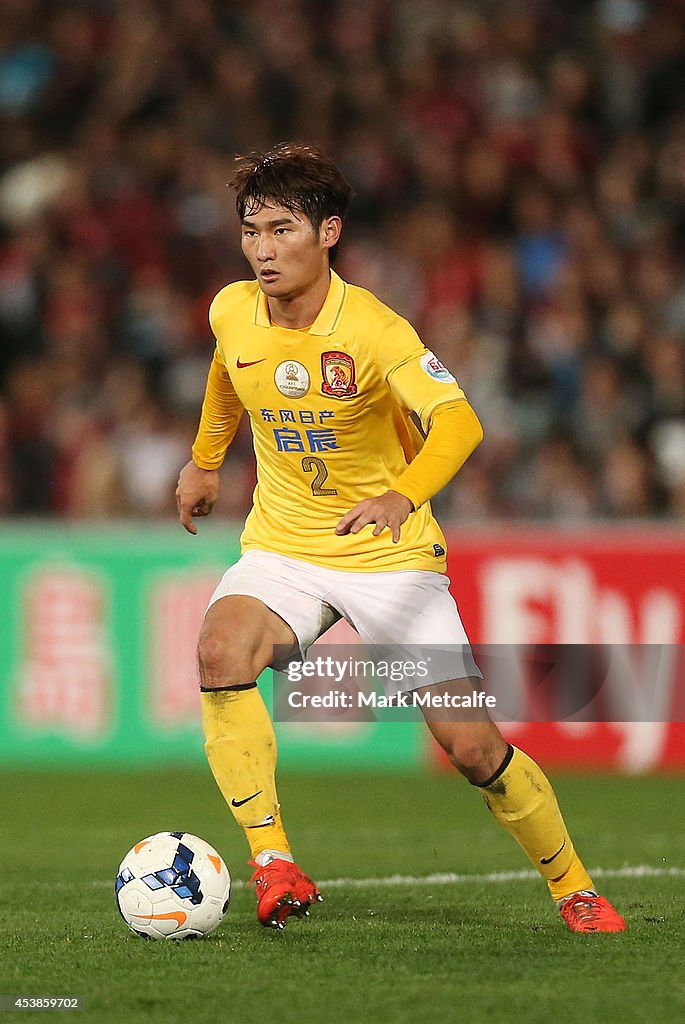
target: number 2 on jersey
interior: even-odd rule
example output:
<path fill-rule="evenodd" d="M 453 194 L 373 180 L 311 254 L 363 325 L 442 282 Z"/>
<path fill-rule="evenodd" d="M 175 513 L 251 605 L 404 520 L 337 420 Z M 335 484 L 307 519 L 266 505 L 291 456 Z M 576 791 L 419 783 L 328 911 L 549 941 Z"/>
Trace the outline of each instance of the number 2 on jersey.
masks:
<path fill-rule="evenodd" d="M 328 476 L 328 470 L 325 463 L 322 459 L 310 456 L 306 456 L 302 458 L 302 468 L 305 473 L 317 472 L 311 484 L 311 489 L 314 496 L 338 495 L 338 491 L 334 488 L 326 488 L 322 486 L 325 482 Z"/>

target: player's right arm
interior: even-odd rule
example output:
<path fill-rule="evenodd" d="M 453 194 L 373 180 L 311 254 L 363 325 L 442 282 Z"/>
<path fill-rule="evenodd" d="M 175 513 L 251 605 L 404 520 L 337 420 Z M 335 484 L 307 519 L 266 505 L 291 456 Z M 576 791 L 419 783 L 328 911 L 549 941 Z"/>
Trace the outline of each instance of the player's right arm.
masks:
<path fill-rule="evenodd" d="M 195 535 L 198 531 L 192 520 L 193 516 L 205 516 L 211 514 L 219 494 L 219 468 L 223 462 L 228 447 L 234 438 L 243 412 L 243 407 L 236 393 L 228 373 L 217 351 L 215 351 L 208 377 L 198 432 L 192 448 L 192 458 L 181 471 L 176 492 L 176 498 L 180 522 L 189 533 Z"/>

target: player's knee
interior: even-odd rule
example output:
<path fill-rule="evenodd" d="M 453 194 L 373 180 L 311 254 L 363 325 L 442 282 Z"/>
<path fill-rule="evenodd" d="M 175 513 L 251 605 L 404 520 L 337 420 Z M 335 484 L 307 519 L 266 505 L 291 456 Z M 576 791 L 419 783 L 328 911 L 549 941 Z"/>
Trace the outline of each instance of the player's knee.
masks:
<path fill-rule="evenodd" d="M 473 784 L 480 784 L 494 774 L 501 760 L 499 752 L 494 750 L 491 743 L 479 740 L 465 741 L 460 738 L 454 738 L 445 748 L 452 763 L 457 769 L 462 774 Z"/>
<path fill-rule="evenodd" d="M 198 665 L 201 685 L 206 688 L 215 688 L 242 684 L 254 681 L 263 667 L 258 667 L 255 662 L 255 656 L 248 646 L 233 634 L 219 635 L 210 630 L 203 630 L 200 635 L 198 646 Z"/>

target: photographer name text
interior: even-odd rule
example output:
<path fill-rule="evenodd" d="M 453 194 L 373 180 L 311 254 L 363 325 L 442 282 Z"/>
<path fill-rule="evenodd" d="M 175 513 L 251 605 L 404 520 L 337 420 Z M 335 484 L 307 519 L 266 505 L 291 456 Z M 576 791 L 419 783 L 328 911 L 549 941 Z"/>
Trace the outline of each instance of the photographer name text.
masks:
<path fill-rule="evenodd" d="M 496 698 L 481 691 L 475 691 L 469 694 L 450 694 L 412 691 L 387 695 L 374 692 L 366 693 L 362 692 L 352 693 L 346 690 L 332 690 L 322 694 L 310 694 L 297 690 L 288 693 L 287 700 L 289 707 L 295 710 L 310 709 L 361 709 L 418 708 L 443 709 L 448 708 L 471 709 L 483 708 L 492 709 L 496 708 Z"/>

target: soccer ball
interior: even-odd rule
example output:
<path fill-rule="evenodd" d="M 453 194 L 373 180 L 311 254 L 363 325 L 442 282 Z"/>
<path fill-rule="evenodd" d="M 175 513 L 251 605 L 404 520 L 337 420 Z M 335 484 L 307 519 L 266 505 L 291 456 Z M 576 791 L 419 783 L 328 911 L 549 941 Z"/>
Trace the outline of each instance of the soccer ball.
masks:
<path fill-rule="evenodd" d="M 137 842 L 120 863 L 115 883 L 115 895 L 119 911 L 131 930 L 144 938 L 163 939 L 188 939 L 207 935 L 217 927 L 224 915 L 230 900 L 231 880 L 229 872 L 221 857 L 209 843 L 191 834 L 182 832 L 161 832 Z"/>

